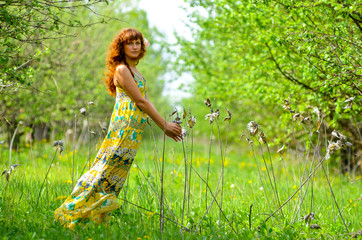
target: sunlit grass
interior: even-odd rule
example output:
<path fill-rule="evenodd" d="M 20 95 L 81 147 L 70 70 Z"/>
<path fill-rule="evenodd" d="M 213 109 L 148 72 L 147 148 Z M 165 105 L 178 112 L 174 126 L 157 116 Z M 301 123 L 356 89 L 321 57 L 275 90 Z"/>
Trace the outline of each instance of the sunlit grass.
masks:
<path fill-rule="evenodd" d="M 0 192 L 1 201 L 0 234 L 6 239 L 23 239 L 40 238 L 53 239 L 78 237 L 82 239 L 100 239 L 105 237 L 112 239 L 160 239 L 159 220 L 159 202 L 160 184 L 156 166 L 161 160 L 162 140 L 158 140 L 158 160 L 155 152 L 154 143 L 146 138 L 140 148 L 130 172 L 130 177 L 119 197 L 121 208 L 115 211 L 108 226 L 91 223 L 79 226 L 74 232 L 65 229 L 55 222 L 53 212 L 72 191 L 72 160 L 75 153 L 75 179 L 77 179 L 85 164 L 88 154 L 87 146 L 73 152 L 71 146 L 65 145 L 63 153 L 57 155 L 43 187 L 38 207 L 36 203 L 41 185 L 56 150 L 51 143 L 43 142 L 25 146 L 13 153 L 12 162 L 20 165 L 12 174 L 8 182 L 2 177 L 1 182 L 2 188 Z M 237 144 L 230 146 L 225 160 L 224 179 L 224 193 L 222 209 L 227 219 L 221 217 L 221 229 L 219 225 L 219 211 L 215 201 L 209 213 L 204 216 L 206 210 L 205 199 L 206 187 L 204 182 L 193 172 L 190 188 L 190 215 L 183 223 L 191 232 L 182 232 L 180 227 L 166 219 L 162 238 L 179 238 L 183 235 L 189 239 L 205 236 L 215 238 L 250 238 L 265 235 L 277 239 L 283 236 L 305 238 L 323 235 L 327 237 L 345 233 L 337 211 L 331 202 L 330 193 L 325 178 L 320 172 L 315 175 L 313 211 L 316 219 L 312 223 L 318 223 L 322 230 L 310 230 L 300 218 L 311 211 L 310 195 L 308 191 L 299 215 L 295 217 L 295 206 L 298 201 L 299 193 L 283 208 L 286 226 L 274 225 L 275 220 L 281 218 L 279 213 L 264 226 L 262 222 L 270 212 L 266 204 L 264 189 L 271 196 L 270 185 L 261 186 L 252 152 L 244 146 L 241 150 Z M 164 183 L 165 201 L 165 217 L 180 223 L 182 210 L 184 181 L 184 158 L 181 144 L 166 141 Z M 359 180 L 352 182 L 348 176 L 333 175 L 331 178 L 337 199 L 351 232 L 359 230 L 361 225 L 360 218 L 359 201 L 361 186 Z M 298 165 L 286 158 L 287 170 L 282 164 L 276 152 L 273 156 L 275 172 L 280 196 L 282 202 L 299 187 Z M 195 147 L 193 159 L 193 167 L 202 177 L 206 179 L 208 160 L 208 146 L 199 142 Z M 210 159 L 209 187 L 215 192 L 221 169 L 220 154 L 215 150 Z M 8 149 L 2 148 L 0 154 L 4 168 L 8 157 Z M 249 223 L 250 205 L 253 205 Z M 237 231 L 238 235 L 233 232 L 229 224 Z M 295 218 L 295 223 L 291 225 L 287 224 Z M 285 180 L 287 176 L 289 181 L 288 188 Z M 208 204 L 213 200 L 210 194 Z M 263 167 L 260 171 L 265 172 L 267 168 Z M 219 200 L 220 194 L 215 199 Z"/>

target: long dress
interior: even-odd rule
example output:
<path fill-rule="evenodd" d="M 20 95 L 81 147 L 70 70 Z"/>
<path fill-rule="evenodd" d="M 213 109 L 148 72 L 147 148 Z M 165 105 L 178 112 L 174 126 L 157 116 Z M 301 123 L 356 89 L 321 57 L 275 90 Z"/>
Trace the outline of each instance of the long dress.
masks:
<path fill-rule="evenodd" d="M 126 179 L 130 168 L 138 149 L 141 140 L 143 136 L 143 131 L 147 121 L 147 115 L 141 110 L 135 104 L 122 88 L 116 87 L 116 99 L 107 135 L 105 138 L 90 170 L 81 176 L 71 194 L 59 208 L 54 211 L 55 220 L 69 228 L 73 228 L 78 222 L 87 222 L 91 220 L 99 223 L 107 221 L 112 211 L 120 207 L 117 198 Z M 146 82 L 141 76 L 134 74 L 134 79 L 141 93 L 144 98 L 147 91 Z"/>

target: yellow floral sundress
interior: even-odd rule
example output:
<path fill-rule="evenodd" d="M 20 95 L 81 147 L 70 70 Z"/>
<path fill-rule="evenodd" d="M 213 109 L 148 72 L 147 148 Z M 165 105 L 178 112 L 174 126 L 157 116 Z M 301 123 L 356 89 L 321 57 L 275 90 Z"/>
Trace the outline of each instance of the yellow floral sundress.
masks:
<path fill-rule="evenodd" d="M 55 210 L 55 220 L 60 222 L 69 228 L 73 228 L 78 222 L 86 222 L 90 220 L 100 223 L 108 220 L 111 211 L 120 207 L 117 198 L 126 179 L 130 168 L 138 149 L 141 140 L 143 136 L 143 131 L 147 121 L 147 115 L 141 110 L 135 104 L 122 88 L 116 87 L 116 100 L 113 111 L 108 132 L 105 138 L 90 170 L 80 177 L 72 193 L 59 208 Z M 135 74 L 134 79 L 144 98 L 147 91 L 145 79 Z"/>

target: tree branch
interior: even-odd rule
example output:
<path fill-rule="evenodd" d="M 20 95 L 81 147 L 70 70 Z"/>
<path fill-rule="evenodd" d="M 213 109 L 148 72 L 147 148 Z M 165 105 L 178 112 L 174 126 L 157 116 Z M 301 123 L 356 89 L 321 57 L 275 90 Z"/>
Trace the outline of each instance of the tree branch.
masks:
<path fill-rule="evenodd" d="M 299 81 L 289 74 L 283 71 L 279 65 L 274 57 L 268 44 L 266 42 L 265 46 L 266 45 L 273 61 L 275 64 L 277 68 L 285 78 L 305 88 L 305 89 L 312 90 L 310 91 L 315 92 L 315 90 L 309 86 Z"/>

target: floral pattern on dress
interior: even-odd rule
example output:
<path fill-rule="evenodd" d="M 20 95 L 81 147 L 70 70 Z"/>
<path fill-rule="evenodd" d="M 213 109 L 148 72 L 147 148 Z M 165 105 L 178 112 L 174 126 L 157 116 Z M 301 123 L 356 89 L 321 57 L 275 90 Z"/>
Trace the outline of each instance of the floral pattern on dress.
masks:
<path fill-rule="evenodd" d="M 73 228 L 78 222 L 87 222 L 91 220 L 98 223 L 107 221 L 112 211 L 120 207 L 117 198 L 127 177 L 140 143 L 143 136 L 143 131 L 147 121 L 147 115 L 141 110 L 136 105 L 122 88 L 116 87 L 117 92 L 116 99 L 107 134 L 97 154 L 90 170 L 81 176 L 72 192 L 61 206 L 54 211 L 55 220 L 69 228 Z M 135 74 L 134 79 L 144 98 L 147 91 L 145 79 Z"/>

